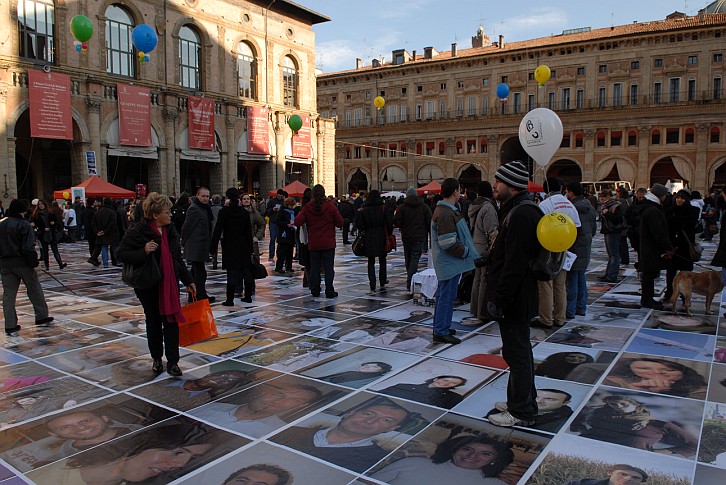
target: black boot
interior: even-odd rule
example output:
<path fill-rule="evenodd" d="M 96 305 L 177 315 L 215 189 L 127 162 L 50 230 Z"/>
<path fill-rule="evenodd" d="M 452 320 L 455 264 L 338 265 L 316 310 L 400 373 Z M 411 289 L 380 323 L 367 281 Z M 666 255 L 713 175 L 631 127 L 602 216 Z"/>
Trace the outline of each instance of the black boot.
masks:
<path fill-rule="evenodd" d="M 235 286 L 236 285 L 227 284 L 226 287 L 226 300 L 221 304 L 224 306 L 234 306 Z"/>
<path fill-rule="evenodd" d="M 303 288 L 308 288 L 309 286 L 309 271 L 306 266 L 304 269 L 303 278 L 303 282 L 302 284 Z"/>

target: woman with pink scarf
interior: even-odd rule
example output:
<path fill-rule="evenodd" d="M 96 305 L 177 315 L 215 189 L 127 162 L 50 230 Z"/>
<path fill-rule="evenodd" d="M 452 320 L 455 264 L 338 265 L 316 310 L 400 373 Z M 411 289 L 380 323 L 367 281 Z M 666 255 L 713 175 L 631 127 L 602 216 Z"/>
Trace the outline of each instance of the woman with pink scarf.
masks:
<path fill-rule="evenodd" d="M 166 196 L 154 192 L 149 194 L 143 204 L 144 219 L 126 233 L 117 252 L 117 261 L 140 267 L 146 262 L 147 257 L 152 257 L 160 269 L 161 277 L 158 282 L 149 282 L 149 287 L 133 289 L 142 305 L 145 313 L 148 345 L 153 361 L 152 370 L 156 373 L 163 372 L 162 356 L 165 352 L 167 360 L 167 372 L 173 376 L 181 376 L 182 372 L 178 366 L 179 356 L 179 333 L 178 322 L 185 322 L 181 309 L 178 280 L 182 281 L 188 291 L 193 297 L 197 292 L 191 276 L 182 258 L 179 236 L 175 228 L 171 223 L 171 200 Z"/>

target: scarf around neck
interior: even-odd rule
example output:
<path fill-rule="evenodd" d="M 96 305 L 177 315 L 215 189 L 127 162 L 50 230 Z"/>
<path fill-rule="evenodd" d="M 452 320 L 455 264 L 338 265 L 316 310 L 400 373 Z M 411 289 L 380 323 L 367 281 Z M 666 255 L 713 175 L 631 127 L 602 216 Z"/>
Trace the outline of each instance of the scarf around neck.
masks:
<path fill-rule="evenodd" d="M 166 317 L 168 322 L 184 322 L 185 319 L 181 311 L 181 306 L 179 296 L 179 292 L 176 275 L 175 275 L 173 258 L 168 239 L 168 227 L 164 226 L 162 229 L 160 267 L 162 277 L 159 284 L 159 304 L 160 314 Z M 150 223 L 155 231 L 157 229 Z"/>

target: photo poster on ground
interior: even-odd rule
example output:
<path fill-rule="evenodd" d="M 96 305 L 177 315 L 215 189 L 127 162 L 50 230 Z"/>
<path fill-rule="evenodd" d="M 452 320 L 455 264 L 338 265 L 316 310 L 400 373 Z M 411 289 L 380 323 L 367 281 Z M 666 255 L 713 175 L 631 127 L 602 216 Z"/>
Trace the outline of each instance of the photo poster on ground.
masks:
<path fill-rule="evenodd" d="M 86 200 L 85 187 L 72 187 L 71 190 L 71 200 L 74 201 L 76 200 L 76 197 L 80 197 L 82 203 L 85 208 Z"/>

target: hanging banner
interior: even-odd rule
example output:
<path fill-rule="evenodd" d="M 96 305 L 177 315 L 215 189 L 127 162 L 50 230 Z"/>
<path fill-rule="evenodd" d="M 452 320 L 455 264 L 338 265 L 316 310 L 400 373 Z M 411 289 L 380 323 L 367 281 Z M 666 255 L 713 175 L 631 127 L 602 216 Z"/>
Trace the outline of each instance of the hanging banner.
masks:
<path fill-rule="evenodd" d="M 302 119 L 302 126 L 298 132 L 293 134 L 292 139 L 292 156 L 296 158 L 310 159 L 312 158 L 311 135 L 311 127 L 310 116 L 306 115 L 299 115 Z"/>
<path fill-rule="evenodd" d="M 246 110 L 248 145 L 248 154 L 255 154 L 270 155 L 269 142 L 269 111 L 266 107 L 248 106 Z"/>
<path fill-rule="evenodd" d="M 151 126 L 150 117 L 150 89 L 141 87 L 124 84 L 117 84 L 117 91 L 119 118 L 119 145 L 146 147 L 152 146 Z"/>
<path fill-rule="evenodd" d="M 190 149 L 214 150 L 215 146 L 214 119 L 214 101 L 209 98 L 205 98 L 190 96 L 188 98 L 188 145 Z"/>
<path fill-rule="evenodd" d="M 73 134 L 71 99 L 70 84 L 71 86 L 70 76 L 64 74 L 47 72 L 31 69 L 28 73 L 30 105 L 30 121 L 31 137 L 72 140 Z"/>

